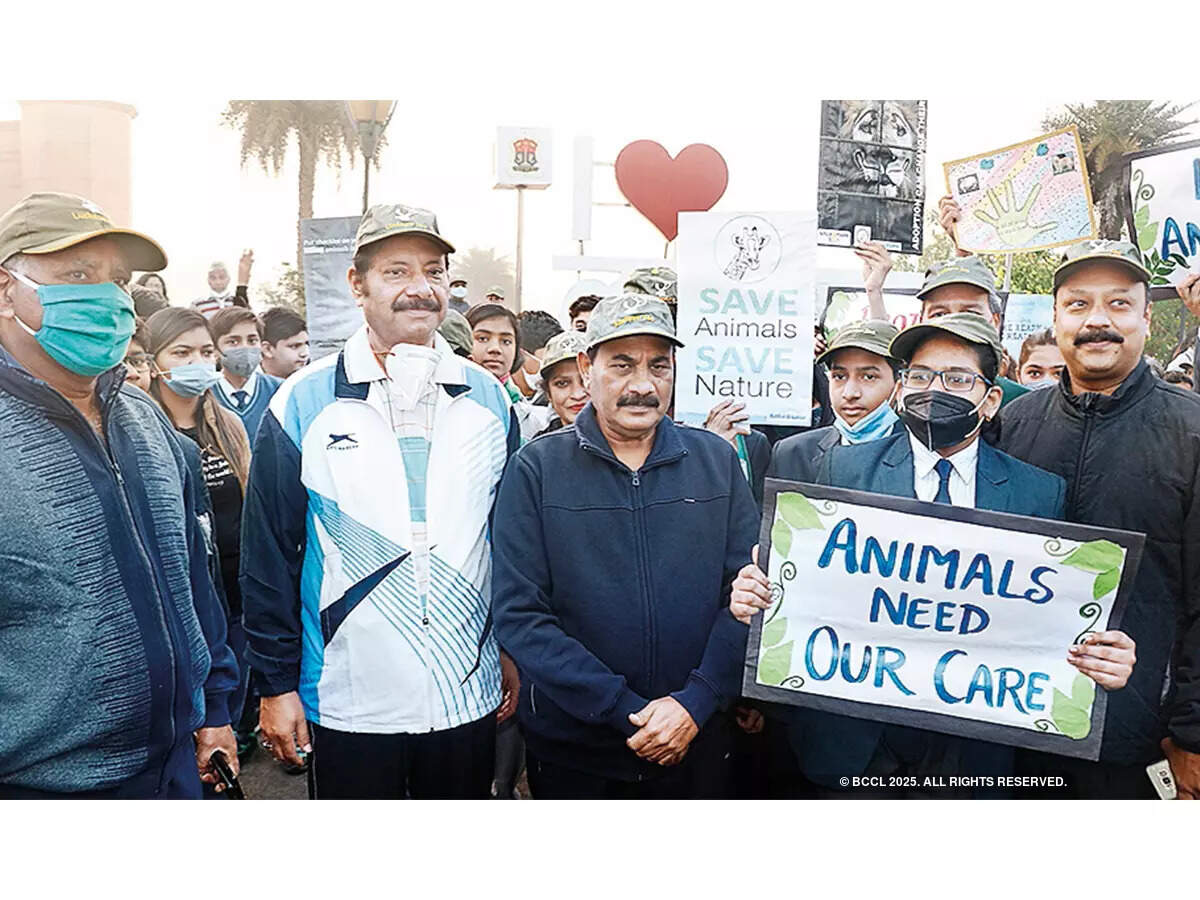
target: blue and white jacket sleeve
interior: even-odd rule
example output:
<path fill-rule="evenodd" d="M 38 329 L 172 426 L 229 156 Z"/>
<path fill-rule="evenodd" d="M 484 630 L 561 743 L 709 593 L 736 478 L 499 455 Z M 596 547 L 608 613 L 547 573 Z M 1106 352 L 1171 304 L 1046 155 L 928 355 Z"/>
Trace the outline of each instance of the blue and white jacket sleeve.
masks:
<path fill-rule="evenodd" d="M 301 653 L 301 616 L 300 579 L 304 551 L 307 496 L 300 475 L 301 451 L 281 425 L 272 408 L 263 415 L 254 446 L 242 520 L 240 574 L 248 657 L 260 695 L 273 696 L 298 690 Z"/>
<path fill-rule="evenodd" d="M 735 454 L 730 452 L 730 490 L 724 570 L 719 609 L 712 625 L 701 661 L 690 674 L 684 688 L 671 694 L 689 713 L 698 727 L 702 727 L 716 710 L 740 696 L 747 638 L 750 629 L 731 615 L 729 607 L 733 582 L 742 567 L 751 562 L 752 547 L 756 542 L 760 518 L 758 507 Z"/>

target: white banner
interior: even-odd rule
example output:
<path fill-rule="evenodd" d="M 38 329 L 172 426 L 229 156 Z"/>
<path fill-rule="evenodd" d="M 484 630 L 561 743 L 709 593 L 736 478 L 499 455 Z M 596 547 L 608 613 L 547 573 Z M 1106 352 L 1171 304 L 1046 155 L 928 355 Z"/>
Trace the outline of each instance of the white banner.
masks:
<path fill-rule="evenodd" d="M 1191 271 L 1200 271 L 1200 141 L 1186 144 L 1132 159 L 1130 174 L 1131 206 L 1133 213 L 1133 227 L 1137 243 L 1152 274 L 1152 286 L 1178 285 Z"/>
<path fill-rule="evenodd" d="M 1048 295 L 1026 294 L 1009 294 L 1005 304 L 1002 343 L 1015 363 L 1019 361 L 1021 346 L 1026 338 L 1053 325 L 1053 297 Z"/>
<path fill-rule="evenodd" d="M 777 602 L 754 633 L 749 652 L 755 665 L 748 695 L 1017 745 L 1053 748 L 1053 752 L 1097 758 L 1103 719 L 1103 692 L 1066 661 L 1068 648 L 1088 634 L 1115 627 L 1140 557 L 1143 535 L 792 483 L 768 479 L 763 546 L 769 545 L 767 572 Z"/>
<path fill-rule="evenodd" d="M 691 424 L 702 424 L 711 408 L 723 400 L 744 401 L 752 424 L 803 426 L 811 423 L 816 219 L 812 212 L 753 213 L 685 212 L 680 213 L 677 246 L 678 276 L 678 335 L 686 346 L 678 352 L 675 419 Z"/>

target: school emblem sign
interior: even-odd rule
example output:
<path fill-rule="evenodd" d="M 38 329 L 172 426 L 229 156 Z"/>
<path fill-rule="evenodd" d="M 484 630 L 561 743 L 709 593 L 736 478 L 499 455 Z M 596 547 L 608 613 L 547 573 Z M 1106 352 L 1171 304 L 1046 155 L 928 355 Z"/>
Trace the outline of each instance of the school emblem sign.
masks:
<path fill-rule="evenodd" d="M 495 163 L 497 176 L 496 188 L 526 188 L 543 189 L 551 184 L 551 133 L 549 129 L 508 127 L 500 127 L 497 134 Z"/>

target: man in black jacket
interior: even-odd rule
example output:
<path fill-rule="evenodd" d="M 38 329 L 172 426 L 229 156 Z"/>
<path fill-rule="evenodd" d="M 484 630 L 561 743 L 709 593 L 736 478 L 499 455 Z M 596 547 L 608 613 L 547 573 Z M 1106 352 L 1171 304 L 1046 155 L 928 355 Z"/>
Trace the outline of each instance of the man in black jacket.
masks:
<path fill-rule="evenodd" d="M 1200 798 L 1200 400 L 1155 378 L 1142 358 L 1151 318 L 1148 291 L 1149 275 L 1136 248 L 1126 242 L 1086 241 L 1070 246 L 1054 275 L 1055 335 L 1067 365 L 1058 388 L 1025 395 L 1005 408 L 998 447 L 1014 456 L 1062 476 L 1068 481 L 1067 520 L 1146 533 L 1145 550 L 1121 628 L 1136 640 L 1138 662 L 1126 689 L 1110 696 L 1100 763 L 1045 756 L 1028 759 L 1034 770 L 1066 776 L 1070 795 L 1084 797 L 1154 797 L 1143 767 L 1166 754 L 1182 797 Z"/>

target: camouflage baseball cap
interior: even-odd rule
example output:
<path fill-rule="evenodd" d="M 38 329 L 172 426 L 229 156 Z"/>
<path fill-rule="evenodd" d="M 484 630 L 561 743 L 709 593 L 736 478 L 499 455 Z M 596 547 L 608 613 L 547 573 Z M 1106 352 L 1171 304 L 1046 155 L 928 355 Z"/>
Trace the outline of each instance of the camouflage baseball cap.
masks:
<path fill-rule="evenodd" d="M 816 363 L 827 363 L 836 351 L 847 348 L 857 348 L 892 360 L 890 348 L 891 343 L 899 331 L 895 326 L 886 321 L 874 319 L 849 323 L 841 328 L 828 343 L 826 351 L 816 358 Z"/>
<path fill-rule="evenodd" d="M 485 291 L 485 296 L 498 296 L 501 300 L 505 298 L 504 290 L 499 286 L 494 285 Z"/>
<path fill-rule="evenodd" d="M 545 375 L 549 369 L 558 363 L 575 359 L 580 352 L 584 352 L 589 348 L 583 332 L 571 330 L 562 332 L 554 336 L 547 341 L 539 370 L 539 374 Z"/>
<path fill-rule="evenodd" d="M 470 354 L 473 348 L 473 339 L 472 330 L 467 319 L 460 313 L 452 309 L 447 309 L 445 317 L 437 330 L 448 342 L 456 352 L 464 351 L 466 355 Z"/>
<path fill-rule="evenodd" d="M 355 253 L 368 244 L 397 235 L 410 234 L 424 235 L 439 244 L 446 253 L 455 253 L 455 247 L 440 235 L 435 215 L 430 211 L 401 204 L 378 204 L 369 208 L 360 221 L 355 240 Z"/>
<path fill-rule="evenodd" d="M 1145 266 L 1138 249 L 1129 241 L 1099 240 L 1086 240 L 1068 246 L 1053 276 L 1053 290 L 1057 291 L 1062 282 L 1071 271 L 1080 264 L 1090 260 L 1103 259 L 1122 264 L 1127 268 L 1140 280 L 1148 283 L 1151 279 L 1151 274 Z"/>
<path fill-rule="evenodd" d="M 677 276 L 674 270 L 667 266 L 637 268 L 631 272 L 623 286 L 623 290 L 651 295 L 671 304 L 677 303 Z"/>
<path fill-rule="evenodd" d="M 0 264 L 16 253 L 38 255 L 60 251 L 97 237 L 111 235 L 125 249 L 130 267 L 137 271 L 159 271 L 167 267 L 166 254 L 156 242 L 139 232 L 116 227 L 99 206 L 84 198 L 67 193 L 41 192 L 31 194 L 0 216 Z"/>
<path fill-rule="evenodd" d="M 988 347 L 994 354 L 998 369 L 1003 365 L 1003 350 L 999 335 L 991 321 L 975 313 L 964 312 L 944 315 L 910 326 L 899 332 L 891 342 L 889 355 L 907 364 L 924 339 L 937 334 L 950 334 L 970 343 Z"/>
<path fill-rule="evenodd" d="M 614 339 L 640 335 L 650 335 L 662 337 L 681 347 L 685 345 L 676 336 L 671 312 L 664 300 L 641 293 L 628 292 L 601 300 L 592 311 L 585 337 L 587 350 Z"/>
<path fill-rule="evenodd" d="M 916 296 L 923 301 L 930 292 L 939 287 L 950 284 L 969 284 L 986 290 L 998 303 L 1000 298 L 996 291 L 994 274 L 981 257 L 974 255 L 964 257 L 957 257 L 931 266 L 926 272 L 925 279 Z"/>

